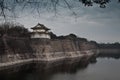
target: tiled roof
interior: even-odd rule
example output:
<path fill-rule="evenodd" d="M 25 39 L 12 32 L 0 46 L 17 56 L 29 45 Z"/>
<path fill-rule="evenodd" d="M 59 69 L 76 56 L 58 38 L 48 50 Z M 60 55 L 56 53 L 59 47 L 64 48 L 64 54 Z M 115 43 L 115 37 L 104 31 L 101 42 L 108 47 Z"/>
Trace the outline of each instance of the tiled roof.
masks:
<path fill-rule="evenodd" d="M 38 23 L 36 26 L 31 28 L 32 29 L 40 29 L 51 30 L 42 24 Z"/>

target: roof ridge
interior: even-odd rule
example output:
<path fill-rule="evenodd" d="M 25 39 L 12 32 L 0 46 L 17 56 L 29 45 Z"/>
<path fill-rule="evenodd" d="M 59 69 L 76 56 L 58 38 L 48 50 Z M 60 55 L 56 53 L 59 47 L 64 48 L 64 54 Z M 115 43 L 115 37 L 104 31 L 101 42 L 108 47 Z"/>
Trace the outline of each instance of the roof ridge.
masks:
<path fill-rule="evenodd" d="M 31 28 L 32 29 L 40 29 L 51 30 L 48 28 L 43 24 L 38 23 L 36 26 Z"/>

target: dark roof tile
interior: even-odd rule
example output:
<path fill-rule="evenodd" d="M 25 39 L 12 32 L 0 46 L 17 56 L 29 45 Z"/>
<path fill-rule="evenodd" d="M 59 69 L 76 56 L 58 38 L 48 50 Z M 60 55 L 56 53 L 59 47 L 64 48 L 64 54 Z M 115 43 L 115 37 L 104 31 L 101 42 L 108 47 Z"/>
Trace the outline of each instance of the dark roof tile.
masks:
<path fill-rule="evenodd" d="M 51 30 L 42 24 L 38 23 L 36 26 L 31 28 L 32 29 L 40 29 Z"/>

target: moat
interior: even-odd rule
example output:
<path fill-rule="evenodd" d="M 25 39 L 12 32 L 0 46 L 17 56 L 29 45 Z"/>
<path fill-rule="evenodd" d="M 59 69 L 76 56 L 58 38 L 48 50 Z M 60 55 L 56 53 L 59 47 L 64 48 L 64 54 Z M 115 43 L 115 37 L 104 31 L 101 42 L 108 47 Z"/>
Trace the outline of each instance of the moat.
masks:
<path fill-rule="evenodd" d="M 20 67 L 21 66 L 17 67 L 12 68 L 14 69 L 5 70 L 0 72 L 0 80 L 116 80 L 120 79 L 119 73 L 120 75 L 120 68 L 119 70 L 120 64 L 120 59 L 108 58 L 97 58 L 97 61 L 93 63 L 89 62 L 85 62 L 73 63 L 69 64 L 71 63 L 65 63 L 61 65 L 52 67 L 49 67 L 52 65 L 48 65 L 48 66 L 45 70 L 44 64 L 40 63 L 36 65 L 34 64 L 25 65 Z"/>

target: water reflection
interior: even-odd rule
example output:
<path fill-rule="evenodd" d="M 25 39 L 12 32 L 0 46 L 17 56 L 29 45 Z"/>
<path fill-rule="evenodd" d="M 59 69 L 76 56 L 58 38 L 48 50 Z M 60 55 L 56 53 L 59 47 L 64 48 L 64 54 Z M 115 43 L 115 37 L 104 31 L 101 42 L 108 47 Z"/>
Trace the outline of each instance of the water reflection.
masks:
<path fill-rule="evenodd" d="M 30 64 L 19 66 L 15 66 L 11 68 L 6 70 L 0 71 L 0 80 L 51 80 L 53 75 L 58 74 L 62 74 L 66 73 L 73 74 L 77 74 L 75 73 L 79 70 L 83 70 L 88 66 L 89 62 L 89 60 L 77 60 L 71 61 L 73 60 L 69 60 L 67 61 L 62 61 L 61 63 L 61 61 L 46 63 L 38 62 Z"/>
<path fill-rule="evenodd" d="M 112 54 L 108 53 L 109 54 L 105 53 L 107 54 L 101 54 L 101 53 L 97 56 L 100 57 L 107 58 L 105 57 L 110 58 L 119 59 L 120 57 L 120 53 L 110 53 Z"/>
<path fill-rule="evenodd" d="M 97 61 L 96 59 L 88 60 L 71 60 L 59 62 L 44 63 L 38 62 L 31 64 L 24 65 L 18 66 L 13 67 L 7 70 L 0 71 L 0 80 L 119 80 L 120 78 L 119 73 L 120 75 L 120 59 L 106 58 L 97 58 Z M 92 61 L 92 65 L 91 63 Z"/>

